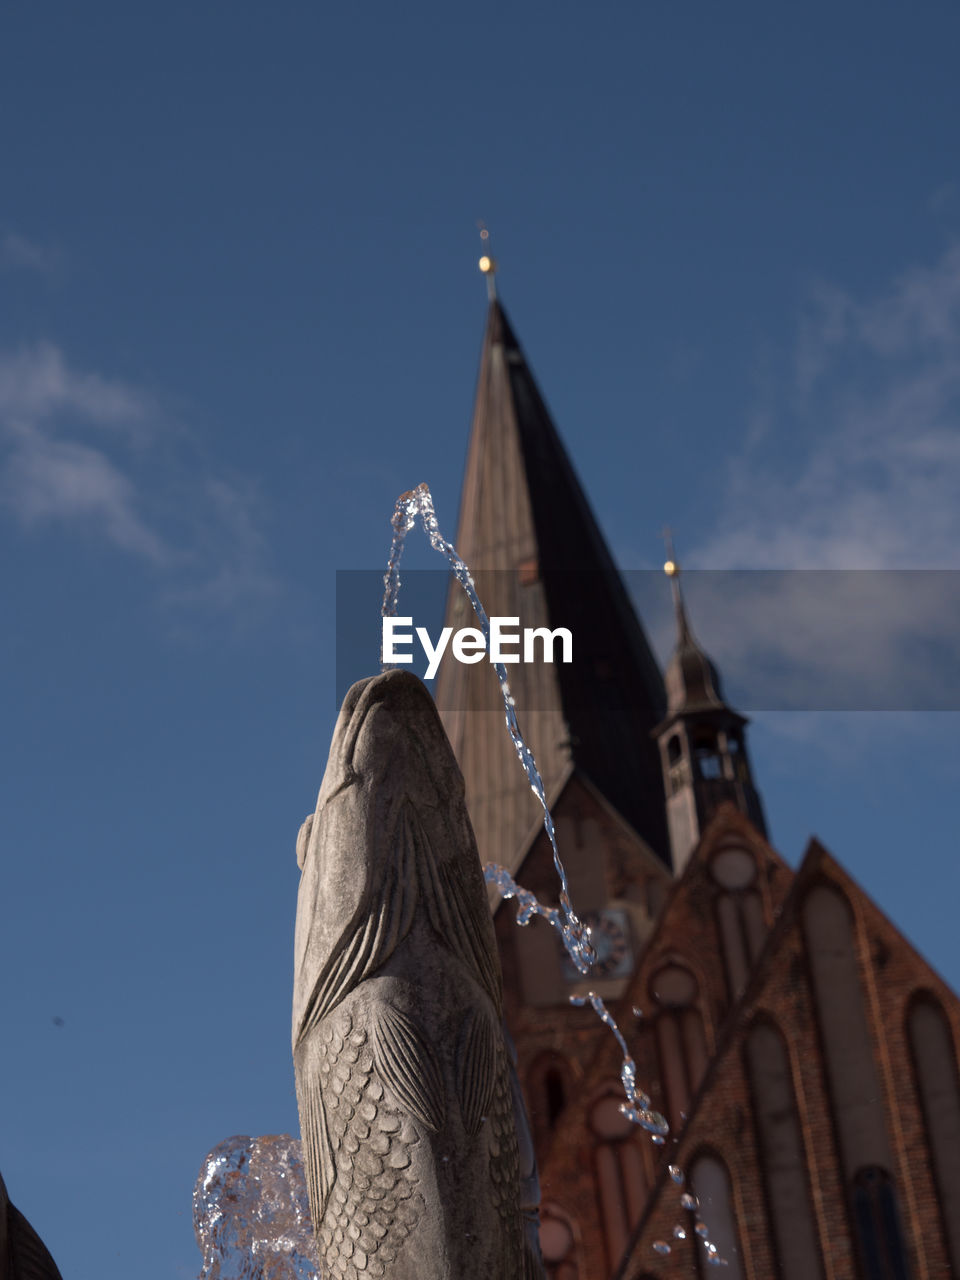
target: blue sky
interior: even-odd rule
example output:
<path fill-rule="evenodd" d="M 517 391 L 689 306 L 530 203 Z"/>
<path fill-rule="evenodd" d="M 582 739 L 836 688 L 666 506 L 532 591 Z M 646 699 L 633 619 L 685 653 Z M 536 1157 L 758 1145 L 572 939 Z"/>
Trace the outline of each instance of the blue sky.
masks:
<path fill-rule="evenodd" d="M 4 1027 L 2 1170 L 12 1197 L 41 1232 L 68 1278 L 162 1280 L 198 1274 L 189 1198 L 204 1153 L 228 1135 L 296 1131 L 289 1032 L 296 829 L 315 801 L 333 722 L 334 571 L 382 564 L 396 494 L 427 479 L 445 530 L 454 527 L 485 308 L 475 221 L 491 226 L 503 298 L 621 566 L 648 569 L 661 561 L 660 529 L 672 525 L 683 562 L 698 568 L 960 568 L 960 97 L 957 6 L 809 5 L 451 4 L 38 4 L 0 3 L 0 537 L 3 541 Z M 792 863 L 816 832 L 955 988 L 957 721 L 953 713 L 759 714 L 750 741 L 775 843 Z M 411 564 L 434 567 L 426 552 L 411 539 Z"/>

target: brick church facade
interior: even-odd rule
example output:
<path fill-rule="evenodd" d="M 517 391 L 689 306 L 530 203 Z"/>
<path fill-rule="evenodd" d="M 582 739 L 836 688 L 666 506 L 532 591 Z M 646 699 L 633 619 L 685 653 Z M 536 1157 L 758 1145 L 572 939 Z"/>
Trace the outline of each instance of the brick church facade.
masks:
<path fill-rule="evenodd" d="M 723 1274 L 730 1280 L 899 1280 L 960 1276 L 960 1002 L 827 851 L 813 841 L 798 871 L 792 870 L 769 844 L 747 747 L 746 722 L 724 699 L 720 677 L 693 633 L 676 574 L 673 581 L 678 643 L 665 673 L 660 671 L 502 305 L 493 297 L 484 340 L 457 539 L 489 614 L 520 618 L 522 626 L 570 627 L 576 639 L 575 663 L 511 667 L 509 675 L 523 729 L 541 768 L 575 907 L 590 922 L 598 952 L 597 971 L 586 981 L 567 962 L 554 932 L 541 920 L 517 929 L 512 903 L 494 904 L 508 1015 L 537 1150 L 542 1191 L 541 1242 L 550 1280 L 646 1280 Z M 488 667 L 445 664 L 437 681 L 437 703 L 463 771 L 481 857 L 504 865 L 543 901 L 556 903 L 557 879 L 539 811 L 507 738 Z M 569 1002 L 589 989 L 602 996 L 626 1036 L 639 1083 L 671 1126 L 663 1146 L 623 1117 L 618 1043 L 592 1010 Z M 466 600 L 451 594 L 447 624 L 467 626 Z"/>

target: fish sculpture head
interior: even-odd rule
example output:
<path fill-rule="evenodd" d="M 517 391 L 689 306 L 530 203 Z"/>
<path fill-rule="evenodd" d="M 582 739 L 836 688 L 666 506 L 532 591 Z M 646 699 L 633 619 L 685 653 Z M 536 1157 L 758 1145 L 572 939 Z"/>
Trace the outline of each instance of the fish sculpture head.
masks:
<path fill-rule="evenodd" d="M 297 982 L 294 1012 L 294 1043 L 379 964 L 383 964 L 404 933 L 419 902 L 426 906 L 440 931 L 458 933 L 461 914 L 475 915 L 474 903 L 485 900 L 479 857 L 465 805 L 463 778 L 432 698 L 423 682 L 409 672 L 394 669 L 354 684 L 346 695 L 337 721 L 315 812 L 301 827 L 296 854 L 302 872 L 295 941 Z M 452 942 L 478 970 L 478 980 L 500 1007 L 499 965 L 491 922 L 486 918 Z"/>
<path fill-rule="evenodd" d="M 396 669 L 356 682 L 346 694 L 337 722 L 306 848 L 318 849 L 318 841 L 312 837 L 330 807 L 380 807 L 398 795 L 416 796 L 419 804 L 439 807 L 441 800 L 450 803 L 463 799 L 463 779 L 433 701 L 423 682 L 409 672 Z"/>

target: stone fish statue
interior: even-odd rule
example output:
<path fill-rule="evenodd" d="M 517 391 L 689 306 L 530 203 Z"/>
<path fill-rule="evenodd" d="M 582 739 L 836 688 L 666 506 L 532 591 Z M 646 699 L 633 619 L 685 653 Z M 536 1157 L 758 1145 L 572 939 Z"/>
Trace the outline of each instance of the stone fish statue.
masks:
<path fill-rule="evenodd" d="M 463 799 L 463 780 L 431 698 L 424 685 L 410 673 L 394 670 L 352 686 L 341 708 L 315 813 L 301 828 L 297 853 L 302 872 L 296 919 L 293 1044 L 306 1180 L 322 1275 L 350 1280 L 385 1276 L 390 1280 L 535 1280 L 544 1276 L 528 1204 L 522 1207 L 512 1070 L 501 1029 L 502 995 L 499 962 L 476 845 Z M 527 1201 L 536 1174 L 525 1169 Z"/>

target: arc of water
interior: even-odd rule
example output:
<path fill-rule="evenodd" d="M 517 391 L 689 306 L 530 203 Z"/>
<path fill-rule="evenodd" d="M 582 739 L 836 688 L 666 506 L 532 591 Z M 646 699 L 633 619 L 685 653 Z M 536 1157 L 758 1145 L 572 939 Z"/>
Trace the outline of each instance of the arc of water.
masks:
<path fill-rule="evenodd" d="M 552 817 L 547 803 L 543 781 L 532 752 L 522 737 L 504 663 L 494 663 L 500 687 L 508 732 L 531 788 L 542 806 L 544 827 L 551 845 L 554 865 L 560 882 L 559 909 L 545 907 L 529 892 L 520 888 L 505 869 L 492 863 L 484 864 L 486 882 L 495 884 L 505 898 L 516 898 L 518 903 L 518 923 L 526 925 L 535 914 L 544 917 L 559 931 L 568 954 L 579 972 L 586 975 L 594 964 L 595 954 L 587 929 L 574 911 L 565 871 L 559 854 Z M 419 515 L 431 546 L 445 556 L 471 603 L 488 647 L 490 639 L 489 620 L 477 593 L 472 575 L 452 544 L 440 532 L 429 487 L 425 483 L 399 496 L 391 521 L 394 532 L 384 583 L 382 617 L 395 616 L 400 586 L 399 566 L 405 538 Z"/>

